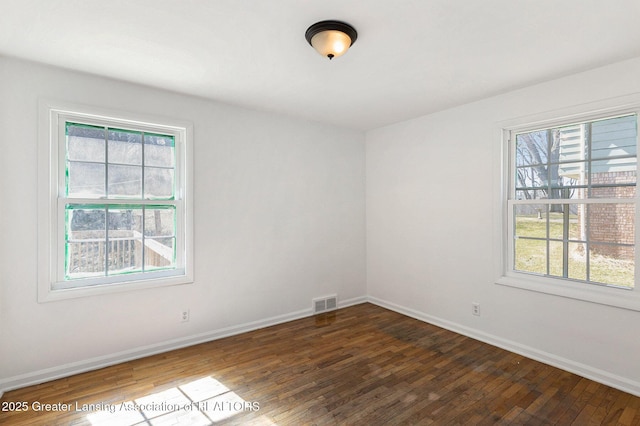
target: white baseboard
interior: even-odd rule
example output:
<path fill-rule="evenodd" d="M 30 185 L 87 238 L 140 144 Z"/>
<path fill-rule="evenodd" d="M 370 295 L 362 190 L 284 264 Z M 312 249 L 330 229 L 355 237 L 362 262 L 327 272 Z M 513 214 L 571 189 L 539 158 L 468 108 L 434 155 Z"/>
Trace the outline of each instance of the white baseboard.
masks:
<path fill-rule="evenodd" d="M 137 359 L 227 337 L 283 323 L 313 315 L 312 308 L 301 310 L 256 321 L 171 340 L 151 345 L 143 346 L 120 352 L 75 362 L 14 376 L 0 380 L 0 398 L 4 392 L 94 370 Z M 338 307 L 342 308 L 367 302 L 367 298 L 363 296 L 338 302 Z"/>
<path fill-rule="evenodd" d="M 640 383 L 612 373 L 540 350 L 506 339 L 436 317 L 402 306 L 369 296 L 366 300 L 371 303 L 393 311 L 437 326 L 506 350 L 589 379 L 631 394 L 640 397 Z"/>

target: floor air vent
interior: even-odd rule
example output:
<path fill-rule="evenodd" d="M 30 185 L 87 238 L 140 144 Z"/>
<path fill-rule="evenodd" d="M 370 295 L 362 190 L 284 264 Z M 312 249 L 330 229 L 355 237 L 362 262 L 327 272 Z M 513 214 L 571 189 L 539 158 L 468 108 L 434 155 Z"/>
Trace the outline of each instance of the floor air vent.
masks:
<path fill-rule="evenodd" d="M 337 309 L 337 295 L 333 295 L 325 297 L 313 299 L 313 312 L 314 314 L 331 311 Z"/>

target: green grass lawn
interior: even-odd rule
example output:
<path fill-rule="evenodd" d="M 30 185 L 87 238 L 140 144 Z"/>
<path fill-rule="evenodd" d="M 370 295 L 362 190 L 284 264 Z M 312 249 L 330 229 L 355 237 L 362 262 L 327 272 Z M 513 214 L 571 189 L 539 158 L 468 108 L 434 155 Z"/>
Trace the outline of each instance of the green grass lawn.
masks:
<path fill-rule="evenodd" d="M 547 245 L 546 241 L 518 238 L 515 242 L 516 259 L 515 269 L 520 271 L 563 277 L 563 241 L 549 241 L 549 268 L 547 272 Z M 589 257 L 590 281 L 600 283 L 632 288 L 634 284 L 634 260 L 617 259 L 591 252 Z M 568 279 L 586 280 L 587 274 L 587 266 L 586 245 L 582 243 L 569 242 Z M 547 232 L 545 219 L 538 219 L 537 215 L 517 215 L 516 220 L 516 235 L 522 237 L 546 238 Z M 563 224 L 562 213 L 549 213 L 549 238 L 563 240 Z M 580 240 L 580 230 L 577 215 L 570 216 L 569 235 L 570 240 Z"/>

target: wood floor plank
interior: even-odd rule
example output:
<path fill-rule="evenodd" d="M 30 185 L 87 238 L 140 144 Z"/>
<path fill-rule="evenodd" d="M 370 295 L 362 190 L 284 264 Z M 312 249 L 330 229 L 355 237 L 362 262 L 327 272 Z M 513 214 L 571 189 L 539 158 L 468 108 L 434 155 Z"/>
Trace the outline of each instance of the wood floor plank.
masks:
<path fill-rule="evenodd" d="M 539 425 L 640 424 L 640 398 L 500 349 L 370 304 L 362 304 L 340 310 L 125 363 L 9 392 L 2 397 L 3 402 L 26 402 L 30 409 L 25 412 L 12 411 L 0 413 L 0 425 L 95 425 L 102 421 L 110 425 L 193 424 L 286 425 Z M 34 408 L 46 405 L 66 404 L 74 409 L 59 411 Z M 77 404 L 95 409 L 76 411 Z"/>

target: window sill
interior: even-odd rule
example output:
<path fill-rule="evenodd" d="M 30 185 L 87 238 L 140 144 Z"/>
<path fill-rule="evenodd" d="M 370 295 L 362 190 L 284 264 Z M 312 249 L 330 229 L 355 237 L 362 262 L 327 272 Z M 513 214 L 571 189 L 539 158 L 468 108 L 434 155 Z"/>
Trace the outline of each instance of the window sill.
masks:
<path fill-rule="evenodd" d="M 103 283 L 73 288 L 56 289 L 52 288 L 50 283 L 46 283 L 43 287 L 39 288 L 38 297 L 38 302 L 43 303 L 85 297 L 116 293 L 171 286 L 189 284 L 193 284 L 193 277 L 184 274 L 166 277 L 138 279 L 129 281 L 124 281 L 109 283 Z"/>
<path fill-rule="evenodd" d="M 567 298 L 636 311 L 640 311 L 640 295 L 638 291 L 633 289 L 627 289 L 596 285 L 535 276 L 524 274 L 513 273 L 500 277 L 495 284 Z"/>

